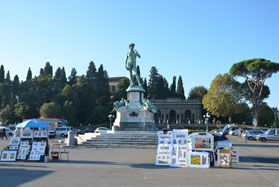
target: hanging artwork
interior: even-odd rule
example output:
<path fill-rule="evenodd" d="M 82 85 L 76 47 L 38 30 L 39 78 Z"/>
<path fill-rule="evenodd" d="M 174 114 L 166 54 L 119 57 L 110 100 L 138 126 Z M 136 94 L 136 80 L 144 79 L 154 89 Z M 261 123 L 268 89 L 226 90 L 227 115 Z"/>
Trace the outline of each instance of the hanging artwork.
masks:
<path fill-rule="evenodd" d="M 209 154 L 206 152 L 189 152 L 188 161 L 188 167 L 199 168 L 209 168 L 210 165 L 209 160 Z"/>
<path fill-rule="evenodd" d="M 192 138 L 192 150 L 195 151 L 213 151 L 214 145 L 213 146 L 214 140 L 214 139 L 213 135 L 193 135 Z"/>
<path fill-rule="evenodd" d="M 188 150 L 188 147 L 185 145 L 183 146 L 179 146 L 178 157 L 178 167 L 187 167 Z"/>
<path fill-rule="evenodd" d="M 18 146 L 20 142 L 20 137 L 11 137 L 10 144 L 10 146 Z"/>
<path fill-rule="evenodd" d="M 3 152 L 2 150 L 1 157 L 1 161 L 16 161 L 16 159 L 17 151 L 4 150 Z"/>
<path fill-rule="evenodd" d="M 31 152 L 29 156 L 29 160 L 32 161 L 36 161 L 40 160 L 41 156 L 39 151 L 31 151 Z"/>

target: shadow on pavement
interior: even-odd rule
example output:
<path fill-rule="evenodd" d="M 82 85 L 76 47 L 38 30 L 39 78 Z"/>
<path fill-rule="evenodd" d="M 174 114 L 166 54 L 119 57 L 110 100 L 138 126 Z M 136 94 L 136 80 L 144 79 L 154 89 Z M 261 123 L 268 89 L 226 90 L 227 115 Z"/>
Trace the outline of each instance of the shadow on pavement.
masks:
<path fill-rule="evenodd" d="M 157 166 L 154 164 L 131 164 L 130 167 L 144 169 L 173 169 L 173 167 L 165 166 Z"/>
<path fill-rule="evenodd" d="M 244 147 L 253 147 L 268 148 L 279 148 L 279 145 L 275 145 L 265 144 L 233 144 L 233 146 Z"/>
<path fill-rule="evenodd" d="M 241 162 L 245 162 L 254 163 L 256 161 L 262 163 L 268 163 L 275 164 L 279 164 L 279 158 L 277 157 L 260 157 L 248 156 L 250 157 L 246 156 L 241 156 L 239 157 L 240 161 Z"/>
<path fill-rule="evenodd" d="M 28 165 L 24 165 L 20 164 L 20 165 L 15 164 L 11 164 L 1 163 L 2 164 L 0 166 L 5 167 L 12 167 L 10 168 L 14 167 L 18 167 L 33 168 L 47 168 L 47 166 L 38 166 Z"/>
<path fill-rule="evenodd" d="M 52 173 L 54 171 L 44 170 L 35 170 L 17 169 L 0 169 L 0 176 L 1 186 L 5 187 L 12 186 L 19 186 L 25 183 L 30 182 L 39 178 L 43 177 Z"/>

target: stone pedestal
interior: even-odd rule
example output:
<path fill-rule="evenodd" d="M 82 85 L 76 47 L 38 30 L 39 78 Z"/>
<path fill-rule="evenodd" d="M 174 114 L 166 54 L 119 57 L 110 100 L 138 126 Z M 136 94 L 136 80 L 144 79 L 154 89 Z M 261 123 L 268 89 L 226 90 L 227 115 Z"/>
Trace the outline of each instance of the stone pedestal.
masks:
<path fill-rule="evenodd" d="M 155 131 L 156 129 L 153 113 L 149 111 L 146 107 L 142 105 L 145 90 L 141 87 L 137 86 L 130 86 L 127 90 L 127 96 L 128 104 L 129 105 L 120 107 L 117 111 L 115 121 L 113 125 L 113 130 L 116 131 Z"/>

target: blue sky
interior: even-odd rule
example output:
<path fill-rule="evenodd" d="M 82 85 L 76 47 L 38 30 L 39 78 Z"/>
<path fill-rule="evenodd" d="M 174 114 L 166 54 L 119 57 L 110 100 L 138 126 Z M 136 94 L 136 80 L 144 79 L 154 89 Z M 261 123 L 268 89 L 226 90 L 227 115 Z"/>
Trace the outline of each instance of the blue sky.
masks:
<path fill-rule="evenodd" d="M 98 67 L 102 63 L 110 76 L 129 76 L 124 66 L 125 55 L 128 50 L 128 45 L 132 42 L 136 43 L 136 48 L 142 57 L 138 62 L 141 68 L 142 76 L 148 77 L 151 66 L 156 66 L 161 74 L 167 78 L 170 84 L 174 75 L 182 76 L 187 96 L 190 89 L 195 86 L 202 85 L 209 88 L 211 82 L 218 73 L 227 73 L 232 65 L 242 60 L 253 58 L 265 58 L 275 62 L 279 62 L 279 0 L 273 0 L 191 0 L 137 0 L 129 1 L 125 0 L 75 1 L 68 0 L 28 1 L 0 1 L 0 63 L 13 75 L 18 74 L 21 80 L 26 78 L 27 71 L 30 66 L 34 76 L 38 74 L 40 69 L 48 60 L 55 68 L 65 66 L 68 75 L 74 66 L 79 74 L 85 74 L 89 61 L 93 60 Z M 278 85 L 279 77 L 279 72 L 266 82 L 271 90 L 270 98 L 266 100 L 272 107 L 279 106 L 279 89 Z"/>

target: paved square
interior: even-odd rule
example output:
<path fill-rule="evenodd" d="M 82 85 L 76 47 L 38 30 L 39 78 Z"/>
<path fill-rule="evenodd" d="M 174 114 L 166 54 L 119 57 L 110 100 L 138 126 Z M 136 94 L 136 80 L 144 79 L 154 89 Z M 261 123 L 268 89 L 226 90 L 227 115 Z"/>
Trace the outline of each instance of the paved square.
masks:
<path fill-rule="evenodd" d="M 208 169 L 188 168 L 179 168 L 161 167 L 153 165 L 155 164 L 156 147 L 138 148 L 80 148 L 70 149 L 70 161 L 65 160 L 61 161 L 45 163 L 23 162 L 0 162 L 0 186 L 83 186 L 239 186 L 279 186 L 279 143 L 273 143 L 250 142 L 246 143 L 238 137 L 229 137 L 233 141 L 235 149 L 240 149 L 240 166 L 233 168 L 212 168 Z M 5 140 L 0 143 L 1 150 L 9 142 Z"/>

